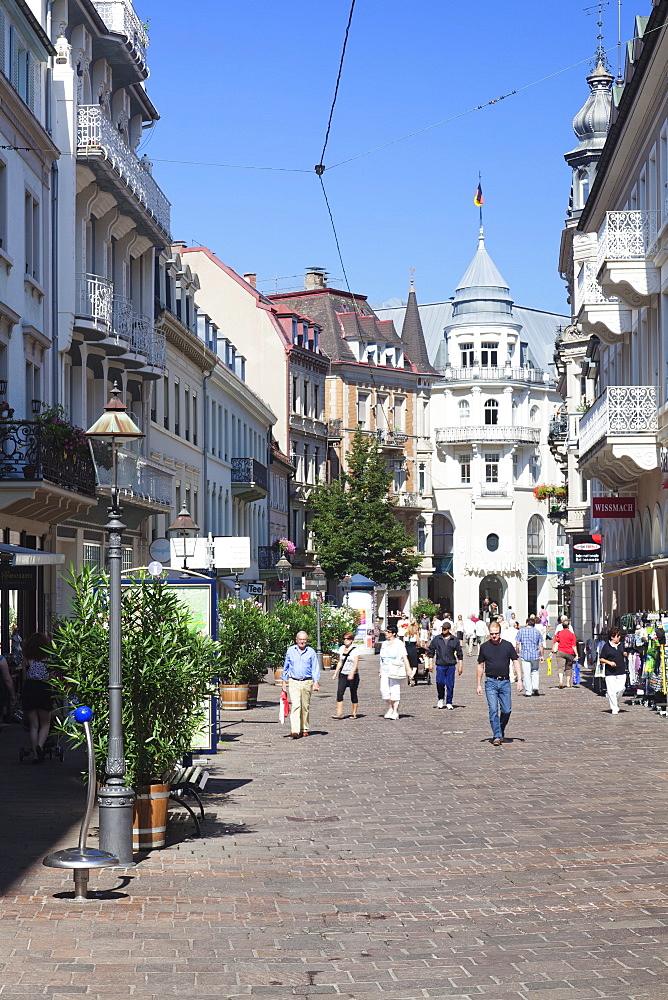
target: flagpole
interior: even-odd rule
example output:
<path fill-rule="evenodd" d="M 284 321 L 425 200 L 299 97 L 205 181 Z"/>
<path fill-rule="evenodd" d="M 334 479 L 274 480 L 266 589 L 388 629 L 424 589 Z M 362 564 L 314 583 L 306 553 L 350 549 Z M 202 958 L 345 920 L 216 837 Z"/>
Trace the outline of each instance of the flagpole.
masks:
<path fill-rule="evenodd" d="M 482 202 L 479 207 L 480 224 L 480 228 L 482 231 L 483 225 L 483 213 Z M 479 187 L 481 190 L 481 172 L 479 172 Z"/>

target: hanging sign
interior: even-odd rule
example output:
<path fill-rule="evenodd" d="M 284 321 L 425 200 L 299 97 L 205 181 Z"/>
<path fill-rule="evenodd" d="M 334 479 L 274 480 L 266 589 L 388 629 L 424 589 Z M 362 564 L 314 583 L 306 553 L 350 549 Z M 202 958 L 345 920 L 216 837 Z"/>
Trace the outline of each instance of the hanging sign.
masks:
<path fill-rule="evenodd" d="M 634 518 L 636 513 L 636 502 L 635 497 L 625 496 L 620 496 L 616 497 L 592 497 L 592 518 Z"/>
<path fill-rule="evenodd" d="M 31 591 L 36 589 L 37 585 L 37 567 L 24 566 L 16 567 L 9 567 L 3 566 L 0 569 L 0 590 L 7 591 Z"/>
<path fill-rule="evenodd" d="M 596 563 L 601 562 L 602 538 L 601 534 L 593 535 L 577 535 L 573 537 L 573 565 L 578 565 Z"/>

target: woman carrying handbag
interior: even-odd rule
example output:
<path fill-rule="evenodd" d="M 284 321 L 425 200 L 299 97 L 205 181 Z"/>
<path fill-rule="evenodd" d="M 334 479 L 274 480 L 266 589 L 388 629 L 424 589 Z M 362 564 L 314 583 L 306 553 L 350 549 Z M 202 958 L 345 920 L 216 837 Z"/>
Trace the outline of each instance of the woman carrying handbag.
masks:
<path fill-rule="evenodd" d="M 397 628 L 389 625 L 386 630 L 387 640 L 381 644 L 379 674 L 381 696 L 389 706 L 384 718 L 395 720 L 399 719 L 398 707 L 401 695 L 400 684 L 404 677 L 410 681 L 413 676 L 404 644 L 397 636 Z"/>
<path fill-rule="evenodd" d="M 350 688 L 352 719 L 357 719 L 359 675 L 358 668 L 359 648 L 353 645 L 355 635 L 351 632 L 346 632 L 342 638 L 343 642 L 338 651 L 338 664 L 333 678 L 338 680 L 336 714 L 331 717 L 335 719 L 343 719 L 343 700 L 346 689 Z"/>

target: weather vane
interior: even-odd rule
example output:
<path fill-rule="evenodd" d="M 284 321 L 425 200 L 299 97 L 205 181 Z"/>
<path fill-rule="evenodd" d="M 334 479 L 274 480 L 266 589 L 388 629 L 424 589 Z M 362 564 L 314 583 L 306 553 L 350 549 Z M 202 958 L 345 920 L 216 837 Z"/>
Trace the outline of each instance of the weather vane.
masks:
<path fill-rule="evenodd" d="M 597 47 L 593 63 L 594 70 L 601 63 L 605 69 L 610 69 L 606 51 L 603 44 L 603 12 L 605 7 L 609 6 L 610 0 L 599 0 L 599 2 L 591 6 L 583 8 L 585 15 L 598 15 L 597 26 L 598 26 Z"/>

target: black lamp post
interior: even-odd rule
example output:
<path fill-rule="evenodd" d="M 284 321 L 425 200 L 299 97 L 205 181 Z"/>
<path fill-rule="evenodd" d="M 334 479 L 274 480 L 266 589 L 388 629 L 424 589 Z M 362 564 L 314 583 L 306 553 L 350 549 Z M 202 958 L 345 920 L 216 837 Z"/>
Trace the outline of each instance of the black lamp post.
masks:
<path fill-rule="evenodd" d="M 279 579 L 281 583 L 282 597 L 283 602 L 287 603 L 288 599 L 287 592 L 287 583 L 289 579 L 291 568 L 291 564 L 283 554 L 282 556 L 277 562 L 275 567 L 277 571 Z"/>
<path fill-rule="evenodd" d="M 326 582 L 326 576 L 319 564 L 314 568 L 313 576 L 313 580 L 316 586 L 317 629 L 317 653 L 320 670 L 322 671 L 323 664 L 321 642 L 321 609 L 322 595 Z"/>
<path fill-rule="evenodd" d="M 122 534 L 126 526 L 121 522 L 122 510 L 119 499 L 119 480 L 118 448 L 125 443 L 142 439 L 144 435 L 127 413 L 126 407 L 120 400 L 120 391 L 115 383 L 110 400 L 104 408 L 104 413 L 86 433 L 91 443 L 93 456 L 99 466 L 101 458 L 96 442 L 104 446 L 104 465 L 108 468 L 109 457 L 112 464 L 111 504 L 106 529 L 108 537 L 109 593 L 109 737 L 104 781 L 98 793 L 99 815 L 99 848 L 113 855 L 123 864 L 133 864 L 132 844 L 133 790 L 125 783 L 126 765 L 124 753 L 122 714 L 121 611 Z M 129 472 L 128 463 L 123 463 L 123 471 Z"/>
<path fill-rule="evenodd" d="M 341 587 L 344 593 L 345 604 L 348 605 L 349 601 L 349 593 L 351 589 L 352 585 L 352 578 L 350 574 L 346 574 L 346 575 L 341 582 Z"/>
<path fill-rule="evenodd" d="M 193 521 L 185 503 L 183 503 L 180 511 L 174 523 L 167 528 L 167 533 L 174 542 L 175 554 L 179 559 L 183 559 L 183 570 L 187 570 L 187 560 L 195 556 L 199 528 Z"/>

